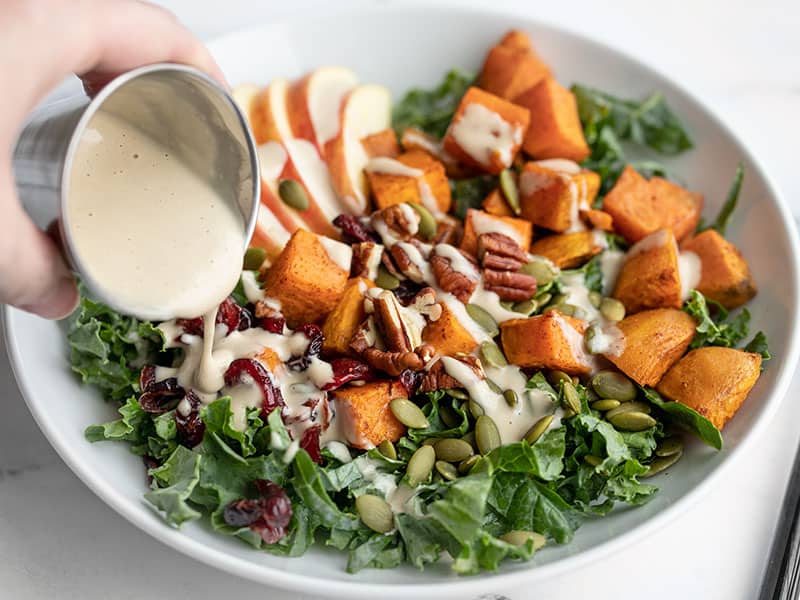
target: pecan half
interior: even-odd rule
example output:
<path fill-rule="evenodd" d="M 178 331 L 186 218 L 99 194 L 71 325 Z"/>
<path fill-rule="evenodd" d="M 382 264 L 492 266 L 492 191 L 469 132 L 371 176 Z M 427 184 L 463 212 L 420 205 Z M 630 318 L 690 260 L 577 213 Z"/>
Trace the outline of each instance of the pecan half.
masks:
<path fill-rule="evenodd" d="M 478 238 L 477 243 L 478 257 L 483 267 L 499 270 L 516 271 L 529 260 L 527 254 L 512 238 L 504 234 L 496 232 L 482 233 Z"/>
<path fill-rule="evenodd" d="M 380 244 L 368 241 L 352 245 L 351 277 L 364 277 L 373 280 L 377 277 L 378 268 L 381 263 L 384 247 Z"/>
<path fill-rule="evenodd" d="M 273 306 L 262 300 L 259 300 L 255 306 L 255 316 L 258 318 L 269 318 L 282 317 L 282 314 L 279 309 Z"/>
<path fill-rule="evenodd" d="M 462 302 L 466 303 L 472 295 L 477 286 L 477 282 L 464 274 L 454 269 L 449 258 L 439 255 L 433 255 L 430 259 L 430 264 L 439 286 L 444 291 L 452 294 Z"/>
<path fill-rule="evenodd" d="M 369 348 L 377 345 L 379 340 L 373 317 L 371 316 L 365 320 L 354 334 L 350 342 L 350 348 L 357 354 L 363 354 Z"/>
<path fill-rule="evenodd" d="M 423 282 L 424 278 L 421 270 L 416 263 L 412 261 L 403 245 L 396 244 L 391 247 L 389 251 L 398 271 L 407 278 L 417 283 Z"/>
<path fill-rule="evenodd" d="M 407 240 L 413 237 L 418 231 L 420 220 L 419 214 L 412 208 L 405 204 L 396 204 L 375 212 L 370 218 L 370 222 L 373 228 L 384 238 L 387 233 L 392 237 L 399 240 Z M 385 239 L 384 242 L 389 243 Z"/>
<path fill-rule="evenodd" d="M 412 300 L 410 305 L 418 312 L 426 317 L 430 321 L 436 321 L 441 317 L 443 310 L 441 304 L 437 303 L 436 298 L 436 293 L 434 289 L 430 287 L 425 287 L 417 293 Z"/>
<path fill-rule="evenodd" d="M 437 233 L 433 243 L 437 244 L 444 243 L 455 246 L 459 245 L 463 236 L 463 228 L 458 220 L 448 216 L 445 216 L 438 221 L 437 226 Z"/>
<path fill-rule="evenodd" d="M 415 371 L 421 370 L 424 366 L 423 359 L 413 352 L 392 352 L 378 349 L 379 348 L 368 348 L 363 352 L 362 356 L 367 363 L 374 368 L 385 372 L 391 376 L 399 376 L 404 370 L 409 369 Z"/>
<path fill-rule="evenodd" d="M 535 277 L 524 273 L 489 269 L 485 269 L 483 273 L 485 289 L 496 293 L 501 300 L 517 302 L 521 301 L 528 300 L 536 293 L 537 287 L 537 283 Z"/>
<path fill-rule="evenodd" d="M 404 320 L 399 303 L 392 292 L 384 291 L 372 300 L 376 327 L 381 336 L 388 351 L 394 353 L 403 353 L 412 352 L 416 345 L 414 340 L 419 339 L 419 334 L 415 335 L 408 323 Z"/>
<path fill-rule="evenodd" d="M 459 381 L 448 374 L 443 361 L 440 359 L 433 363 L 423 378 L 418 391 L 422 393 L 443 389 L 458 388 L 464 387 Z M 467 365 L 481 379 L 485 379 L 485 374 L 478 358 L 473 356 L 463 355 L 454 358 Z"/>

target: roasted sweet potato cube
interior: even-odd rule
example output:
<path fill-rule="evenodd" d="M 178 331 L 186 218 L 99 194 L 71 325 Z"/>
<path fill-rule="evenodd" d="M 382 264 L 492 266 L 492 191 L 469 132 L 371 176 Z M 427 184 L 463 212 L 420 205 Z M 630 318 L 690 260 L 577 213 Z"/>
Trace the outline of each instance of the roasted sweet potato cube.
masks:
<path fill-rule="evenodd" d="M 614 232 L 613 221 L 613 217 L 603 210 L 591 209 L 579 211 L 581 218 L 592 228 L 610 232 Z"/>
<path fill-rule="evenodd" d="M 459 179 L 475 175 L 475 171 L 470 167 L 459 163 L 457 159 L 444 150 L 442 142 L 422 131 L 412 127 L 404 129 L 401 136 L 401 145 L 404 151 L 420 150 L 427 153 L 444 165 L 448 177 Z"/>
<path fill-rule="evenodd" d="M 346 289 L 336 306 L 327 316 L 323 324 L 322 329 L 324 335 L 323 352 L 328 355 L 351 355 L 350 342 L 354 334 L 366 317 L 364 306 L 364 298 L 368 289 L 374 287 L 374 283 L 368 279 L 361 277 L 348 280 Z"/>
<path fill-rule="evenodd" d="M 614 221 L 615 230 L 633 244 L 658 229 L 671 228 L 677 240 L 681 241 L 696 229 L 701 214 L 704 196 L 687 190 L 676 184 L 659 177 L 654 177 L 648 181 L 628 164 L 610 192 L 605 196 L 603 209 L 611 215 Z"/>
<path fill-rule="evenodd" d="M 645 309 L 660 308 L 680 308 L 682 304 L 682 289 L 679 269 L 677 244 L 671 230 L 661 229 L 644 238 L 631 247 L 619 272 L 612 296 L 624 303 L 628 315 Z"/>
<path fill-rule="evenodd" d="M 394 416 L 388 404 L 394 399 L 407 397 L 407 392 L 400 382 L 386 381 L 373 381 L 360 386 L 348 386 L 334 390 L 332 394 L 336 409 L 337 418 L 341 420 L 343 432 L 349 444 L 357 448 L 366 449 L 371 448 L 385 440 L 395 442 L 404 435 L 406 428 Z"/>
<path fill-rule="evenodd" d="M 574 268 L 583 264 L 602 251 L 603 247 L 595 232 L 589 231 L 551 235 L 535 241 L 529 249 L 532 254 L 546 257 L 558 267 L 564 269 Z"/>
<path fill-rule="evenodd" d="M 655 388 L 667 399 L 685 404 L 710 420 L 720 430 L 740 407 L 760 376 L 761 355 L 731 348 L 713 347 L 699 348 L 691 351 L 670 368 Z"/>
<path fill-rule="evenodd" d="M 399 203 L 412 202 L 434 209 L 433 212 L 447 213 L 451 204 L 451 192 L 448 179 L 443 165 L 426 152 L 415 150 L 400 154 L 396 160 L 388 161 L 382 158 L 367 165 L 367 176 L 377 208 L 382 209 Z"/>
<path fill-rule="evenodd" d="M 571 375 L 586 375 L 591 371 L 591 365 L 584 349 L 583 333 L 587 322 L 563 315 L 555 311 L 549 311 L 544 314 L 533 317 L 506 321 L 501 324 L 501 338 L 503 350 L 510 363 L 523 367 L 554 369 L 563 371 Z"/>
<path fill-rule="evenodd" d="M 464 308 L 456 306 L 451 309 L 446 303 L 442 303 L 442 313 L 438 320 L 429 322 L 423 331 L 422 338 L 424 342 L 434 347 L 437 354 L 444 356 L 453 356 L 459 353 L 470 353 L 477 347 L 478 343 L 473 336 L 464 326 L 454 310 L 463 313 L 462 318 L 469 318 Z"/>
<path fill-rule="evenodd" d="M 564 232 L 576 225 L 580 209 L 588 210 L 595 198 L 599 189 L 600 181 L 599 175 L 591 171 L 582 169 L 573 161 L 565 160 L 548 160 L 539 162 L 528 162 L 521 173 L 519 186 L 522 217 L 541 227 L 558 232 Z"/>
<path fill-rule="evenodd" d="M 494 232 L 504 234 L 517 242 L 522 249 L 527 249 L 532 239 L 532 224 L 528 221 L 519 218 L 494 216 L 482 211 L 474 209 L 469 209 L 464 224 L 464 232 L 460 247 L 464 251 L 474 256 L 477 254 L 477 241 L 480 234 Z"/>
<path fill-rule="evenodd" d="M 505 35 L 501 41 L 489 50 L 483 65 L 478 82 L 478 86 L 493 94 L 509 100 L 514 98 L 537 83 L 545 77 L 550 75 L 550 69 L 535 53 L 527 35 L 520 31 L 511 31 Z"/>
<path fill-rule="evenodd" d="M 370 158 L 379 157 L 385 157 L 396 158 L 400 153 L 400 148 L 395 131 L 391 128 L 387 128 L 361 139 L 362 146 L 367 154 Z"/>
<path fill-rule="evenodd" d="M 624 350 L 619 354 L 606 354 L 605 357 L 630 378 L 641 385 L 654 386 L 671 366 L 683 355 L 694 337 L 696 324 L 693 318 L 682 310 L 671 308 L 662 308 L 639 312 L 620 321 L 618 326 L 624 337 Z"/>
<path fill-rule="evenodd" d="M 482 204 L 482 209 L 490 215 L 504 217 L 513 217 L 513 212 L 500 188 L 496 188 L 486 196 Z"/>
<path fill-rule="evenodd" d="M 286 246 L 270 268 L 264 274 L 265 289 L 268 297 L 278 300 L 289 327 L 294 328 L 304 324 L 318 322 L 332 311 L 344 293 L 349 275 L 349 266 L 352 252 L 350 246 L 299 228 L 292 236 Z"/>
<path fill-rule="evenodd" d="M 465 164 L 489 173 L 497 174 L 512 164 L 519 150 L 528 128 L 529 114 L 527 109 L 475 87 L 470 87 L 462 99 L 444 137 L 443 146 L 446 151 Z"/>
<path fill-rule="evenodd" d="M 270 348 L 264 347 L 258 357 L 258 361 L 271 372 L 273 373 L 284 364 L 282 362 L 276 351 Z"/>
<path fill-rule="evenodd" d="M 588 157 L 590 152 L 584 136 L 578 113 L 577 102 L 574 95 L 551 77 L 545 77 L 535 85 L 515 98 L 513 102 L 530 110 L 531 122 L 523 143 L 523 150 L 532 157 L 539 159 L 564 158 L 579 162 Z"/>
<path fill-rule="evenodd" d="M 709 229 L 684 242 L 682 250 L 695 253 L 699 257 L 701 265 L 701 277 L 696 289 L 708 298 L 717 302 L 729 309 L 743 305 L 755 296 L 757 290 L 747 262 L 736 247 L 725 239 L 715 230 Z"/>

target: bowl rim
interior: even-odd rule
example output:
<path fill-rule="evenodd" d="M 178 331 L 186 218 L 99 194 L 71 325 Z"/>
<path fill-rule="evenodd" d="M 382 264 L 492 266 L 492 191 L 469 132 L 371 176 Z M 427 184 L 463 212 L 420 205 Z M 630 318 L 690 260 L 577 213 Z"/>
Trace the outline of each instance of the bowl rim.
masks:
<path fill-rule="evenodd" d="M 293 14 L 236 29 L 207 41 L 210 47 L 222 45 L 240 36 L 301 18 L 310 19 L 330 18 L 356 12 L 360 15 L 382 15 L 421 9 L 448 17 L 456 13 L 495 18 L 508 16 L 514 18 L 521 27 L 534 26 L 557 35 L 593 45 L 617 58 L 631 63 L 637 68 L 664 81 L 670 88 L 670 93 L 683 95 L 703 117 L 727 136 L 761 176 L 782 220 L 783 231 L 792 252 L 789 258 L 795 300 L 788 329 L 787 349 L 768 400 L 741 442 L 692 489 L 665 509 L 624 533 L 605 541 L 590 549 L 554 562 L 504 573 L 485 573 L 478 577 L 446 578 L 436 582 L 391 584 L 358 581 L 356 576 L 350 581 L 325 579 L 286 572 L 276 567 L 243 560 L 219 549 L 205 545 L 157 521 L 142 517 L 143 506 L 116 490 L 97 474 L 84 467 L 79 455 L 63 438 L 58 425 L 36 401 L 26 378 L 14 318 L 19 309 L 4 305 L 0 318 L 10 363 L 18 386 L 35 421 L 57 453 L 77 476 L 103 501 L 131 523 L 157 540 L 203 563 L 253 581 L 286 590 L 307 592 L 330 596 L 371 599 L 380 594 L 386 598 L 406 598 L 410 592 L 429 596 L 432 588 L 451 594 L 461 593 L 471 597 L 500 588 L 547 579 L 618 551 L 655 532 L 699 501 L 764 430 L 785 398 L 800 351 L 800 332 L 798 328 L 798 310 L 800 302 L 800 244 L 793 217 L 779 188 L 759 159 L 753 155 L 735 132 L 700 98 L 667 75 L 623 50 L 591 35 L 508 8 L 488 9 L 482 7 L 448 5 L 430 6 L 421 2 L 414 1 L 397 4 L 379 5 L 356 2 L 321 10 L 312 16 Z"/>

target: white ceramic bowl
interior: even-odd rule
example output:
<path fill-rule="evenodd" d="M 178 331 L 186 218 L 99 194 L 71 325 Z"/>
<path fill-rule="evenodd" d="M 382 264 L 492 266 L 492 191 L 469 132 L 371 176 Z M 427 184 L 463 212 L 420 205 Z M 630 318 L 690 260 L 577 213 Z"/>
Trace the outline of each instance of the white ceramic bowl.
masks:
<path fill-rule="evenodd" d="M 410 567 L 389 571 L 368 570 L 354 576 L 344 573 L 345 556 L 319 547 L 301 558 L 284 559 L 257 552 L 239 541 L 218 535 L 198 522 L 177 530 L 168 527 L 141 501 L 145 486 L 142 460 L 130 454 L 124 444 L 90 444 L 82 438 L 85 426 L 115 417 L 113 407 L 104 404 L 96 393 L 83 387 L 69 370 L 62 330 L 58 325 L 9 308 L 5 312 L 8 349 L 18 381 L 35 419 L 60 455 L 96 494 L 134 524 L 178 550 L 217 567 L 276 587 L 345 598 L 471 597 L 506 584 L 535 581 L 607 555 L 653 531 L 695 502 L 748 445 L 755 442 L 785 393 L 797 357 L 798 249 L 790 214 L 762 170 L 734 135 L 691 95 L 639 62 L 599 43 L 527 20 L 488 13 L 416 6 L 389 6 L 327 16 L 299 15 L 291 20 L 233 34 L 213 42 L 212 49 L 231 82 L 267 83 L 273 76 L 296 76 L 321 64 L 340 64 L 354 68 L 363 80 L 389 85 L 396 99 L 409 87 L 435 85 L 445 71 L 454 66 L 477 70 L 487 49 L 510 27 L 522 28 L 531 35 L 538 50 L 563 83 L 584 82 L 623 96 L 637 97 L 661 89 L 691 132 L 697 148 L 670 164 L 692 188 L 706 195 L 706 215 L 714 215 L 723 201 L 737 162 L 743 160 L 748 173 L 729 235 L 749 260 L 760 290 L 752 306 L 754 330 L 764 329 L 775 357 L 741 410 L 725 429 L 725 449 L 718 453 L 698 444 L 690 446 L 682 461 L 657 481 L 662 491 L 646 507 L 621 510 L 606 518 L 586 522 L 570 545 L 547 547 L 530 563 L 509 563 L 497 573 L 468 578 L 450 576 L 446 564 L 420 572 Z"/>

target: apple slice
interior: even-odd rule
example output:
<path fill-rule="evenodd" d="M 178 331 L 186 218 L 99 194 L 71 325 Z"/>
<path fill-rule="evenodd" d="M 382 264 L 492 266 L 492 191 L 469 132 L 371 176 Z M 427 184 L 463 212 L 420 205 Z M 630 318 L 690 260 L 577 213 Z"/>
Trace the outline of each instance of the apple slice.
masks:
<path fill-rule="evenodd" d="M 288 153 L 280 143 L 272 141 L 261 145 L 257 149 L 260 167 L 262 183 L 261 192 L 261 201 L 273 214 L 280 223 L 290 234 L 300 228 L 306 229 L 307 225 L 300 213 L 283 202 L 280 198 L 278 191 L 279 181 L 289 159 Z"/>
<path fill-rule="evenodd" d="M 340 106 L 345 97 L 357 84 L 357 75 L 351 70 L 343 67 L 327 66 L 316 69 L 291 85 L 288 89 L 286 103 L 291 129 L 294 137 L 307 140 L 315 144 L 319 152 L 324 155 L 325 144 L 338 133 L 340 126 Z"/>
<path fill-rule="evenodd" d="M 235 86 L 231 93 L 231 94 L 236 104 L 240 107 L 249 123 L 252 123 L 252 109 L 254 105 L 254 101 L 260 90 L 260 88 L 254 84 L 250 83 L 246 83 Z"/>
<path fill-rule="evenodd" d="M 249 115 L 256 143 L 261 144 L 270 141 L 282 142 L 292 137 L 292 131 L 289 121 L 286 103 L 287 93 L 289 85 L 287 79 L 274 79 L 251 100 Z"/>
<path fill-rule="evenodd" d="M 391 126 L 391 97 L 388 88 L 379 85 L 368 84 L 356 86 L 346 97 L 341 107 L 341 128 L 338 134 L 326 143 L 325 156 L 328 166 L 334 190 L 350 213 L 365 214 L 369 204 L 369 194 L 367 180 L 363 170 L 370 159 L 361 142 L 362 139 Z"/>
<path fill-rule="evenodd" d="M 258 215 L 253 235 L 250 242 L 251 246 L 262 248 L 267 252 L 267 256 L 270 262 L 278 256 L 290 238 L 290 234 L 281 224 L 267 206 L 262 203 L 259 207 Z"/>

